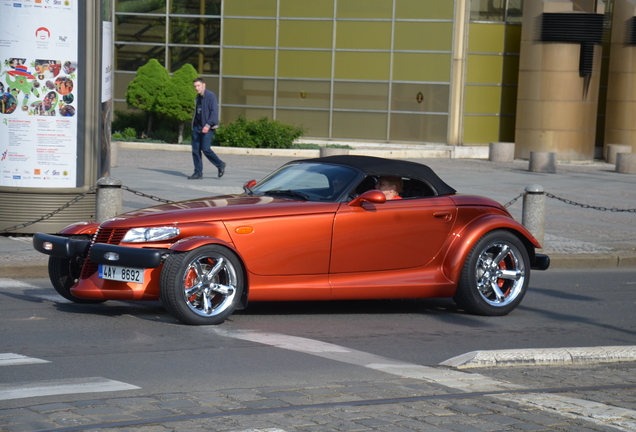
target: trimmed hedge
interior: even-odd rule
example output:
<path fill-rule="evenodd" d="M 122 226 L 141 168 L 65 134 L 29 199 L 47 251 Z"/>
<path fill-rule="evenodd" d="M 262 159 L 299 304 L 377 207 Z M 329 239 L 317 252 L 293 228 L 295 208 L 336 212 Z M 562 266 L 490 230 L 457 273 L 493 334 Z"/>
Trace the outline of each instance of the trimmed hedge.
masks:
<path fill-rule="evenodd" d="M 216 132 L 214 140 L 214 145 L 233 147 L 262 148 L 290 148 L 294 145 L 294 141 L 303 135 L 304 131 L 303 127 L 298 127 L 284 124 L 276 120 L 271 120 L 265 117 L 255 120 L 248 120 L 240 115 L 237 120 L 227 125 L 220 125 Z"/>

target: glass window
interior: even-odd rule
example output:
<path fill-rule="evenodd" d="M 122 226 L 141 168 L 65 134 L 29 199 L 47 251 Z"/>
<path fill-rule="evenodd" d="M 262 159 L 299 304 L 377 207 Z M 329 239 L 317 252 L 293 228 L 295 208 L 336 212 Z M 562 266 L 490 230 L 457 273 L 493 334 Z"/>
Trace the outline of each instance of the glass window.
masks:
<path fill-rule="evenodd" d="M 175 14 L 187 14 L 194 15 L 192 14 L 209 15 L 221 15 L 221 0 L 170 0 L 170 13 Z"/>
<path fill-rule="evenodd" d="M 383 21 L 379 22 L 347 21 L 337 21 L 336 49 L 362 49 L 385 50 L 390 50 L 391 46 L 391 22 L 387 22 Z"/>
<path fill-rule="evenodd" d="M 426 0 L 396 0 L 396 19 L 443 19 L 452 20 L 454 17 L 454 1 Z"/>
<path fill-rule="evenodd" d="M 265 19 L 228 19 L 223 20 L 223 34 L 224 40 L 223 44 L 226 46 L 243 46 L 266 47 L 275 47 L 276 43 L 276 21 Z"/>
<path fill-rule="evenodd" d="M 268 106 L 273 106 L 274 102 L 274 80 L 244 79 L 246 78 L 223 78 L 222 83 L 223 83 L 222 104 L 241 105 Z"/>
<path fill-rule="evenodd" d="M 128 86 L 131 81 L 136 77 L 136 73 L 126 73 L 118 72 L 120 73 L 115 72 L 114 87 L 114 91 L 113 93 L 114 99 L 121 99 L 125 100 Z"/>
<path fill-rule="evenodd" d="M 276 17 L 277 13 L 277 0 L 232 0 L 224 2 L 224 16 L 243 16 L 266 17 Z"/>
<path fill-rule="evenodd" d="M 310 137 L 315 138 L 329 138 L 329 112 L 326 111 L 288 109 L 281 109 L 279 108 L 276 115 L 278 120 L 284 123 L 303 127 L 305 131 L 304 134 L 304 138 Z"/>
<path fill-rule="evenodd" d="M 332 135 L 332 139 L 358 139 L 365 140 L 386 141 L 387 135 L 387 114 L 383 113 L 341 112 L 333 111 Z"/>
<path fill-rule="evenodd" d="M 486 114 L 496 114 L 500 113 L 501 105 L 501 86 L 471 86 L 466 86 L 465 103 L 465 113 Z"/>
<path fill-rule="evenodd" d="M 173 46 L 169 48 L 170 56 L 170 64 L 169 71 L 173 72 L 177 70 L 185 64 L 190 63 L 196 69 L 199 74 L 219 74 L 219 65 L 220 53 L 218 48 L 188 47 L 175 47 Z"/>
<path fill-rule="evenodd" d="M 278 74 L 280 77 L 295 78 L 308 78 L 329 79 L 331 75 L 331 70 L 332 56 L 331 51 L 291 50 L 280 50 L 278 56 Z"/>
<path fill-rule="evenodd" d="M 450 22 L 395 22 L 395 35 L 394 50 L 444 51 L 452 51 L 453 24 Z"/>
<path fill-rule="evenodd" d="M 115 41 L 132 42 L 159 43 L 165 43 L 166 37 L 166 18 L 153 16 L 141 15 L 117 15 L 116 20 L 116 28 Z"/>
<path fill-rule="evenodd" d="M 502 82 L 503 70 L 503 55 L 485 55 L 469 54 L 468 57 L 466 78 L 468 83 L 498 84 Z"/>
<path fill-rule="evenodd" d="M 391 111 L 398 111 L 449 113 L 449 100 L 450 86 L 445 84 L 422 84 L 394 83 L 392 89 L 392 98 Z"/>
<path fill-rule="evenodd" d="M 507 12 L 506 21 L 510 22 L 521 23 L 522 21 L 523 0 L 508 0 L 508 8 Z"/>
<path fill-rule="evenodd" d="M 500 22 L 504 21 L 506 0 L 471 0 L 471 12 L 470 17 L 471 21 L 495 21 Z"/>
<path fill-rule="evenodd" d="M 472 144 L 496 142 L 500 141 L 499 137 L 500 125 L 500 117 L 496 116 L 478 116 L 471 115 L 467 116 L 464 116 L 464 142 L 467 144 Z"/>
<path fill-rule="evenodd" d="M 389 80 L 390 53 L 358 52 L 336 52 L 335 75 L 335 79 L 368 80 Z"/>
<path fill-rule="evenodd" d="M 166 13 L 166 0 L 116 0 L 116 12 L 133 13 Z"/>
<path fill-rule="evenodd" d="M 323 48 L 332 49 L 333 25 L 333 21 L 303 20 L 281 20 L 279 24 L 279 46 L 286 48 Z"/>
<path fill-rule="evenodd" d="M 236 75 L 237 76 L 260 76 L 273 77 L 275 66 L 275 50 L 237 49 L 225 48 L 223 51 L 223 74 L 226 76 Z"/>
<path fill-rule="evenodd" d="M 440 82 L 450 82 L 451 62 L 451 54 L 423 53 L 394 53 L 393 81 L 417 81 Z"/>
<path fill-rule="evenodd" d="M 323 18 L 332 18 L 334 11 L 334 0 L 280 0 L 280 17 L 300 17 Z"/>
<path fill-rule="evenodd" d="M 334 108 L 347 109 L 370 110 L 382 110 L 386 111 L 388 108 L 388 99 L 389 83 L 346 82 L 334 82 Z"/>
<path fill-rule="evenodd" d="M 262 117 L 273 118 L 273 109 L 245 107 L 223 106 L 220 107 L 220 115 L 223 124 L 227 124 L 236 121 L 240 115 L 241 116 L 249 120 L 256 120 L 262 118 Z"/>
<path fill-rule="evenodd" d="M 217 45 L 220 43 L 220 19 L 170 17 L 170 43 L 186 44 Z"/>
<path fill-rule="evenodd" d="M 125 71 L 137 71 L 139 67 L 145 65 L 149 59 L 154 58 L 158 60 L 161 64 L 165 66 L 165 46 L 147 45 L 139 45 L 121 44 L 115 43 L 115 69 Z"/>
<path fill-rule="evenodd" d="M 390 141 L 420 142 L 443 143 L 447 143 L 448 116 L 446 115 L 391 113 L 391 126 Z"/>
<path fill-rule="evenodd" d="M 484 23 L 471 23 L 469 27 L 469 35 L 468 50 L 469 52 L 492 53 L 501 53 L 504 51 L 505 35 L 506 25 L 502 24 Z"/>
<path fill-rule="evenodd" d="M 331 83 L 327 81 L 316 81 L 278 80 L 277 87 L 277 107 L 284 107 L 315 108 L 329 108 L 330 104 L 330 95 Z"/>
<path fill-rule="evenodd" d="M 393 11 L 393 0 L 337 0 L 337 18 L 371 19 L 391 19 Z"/>

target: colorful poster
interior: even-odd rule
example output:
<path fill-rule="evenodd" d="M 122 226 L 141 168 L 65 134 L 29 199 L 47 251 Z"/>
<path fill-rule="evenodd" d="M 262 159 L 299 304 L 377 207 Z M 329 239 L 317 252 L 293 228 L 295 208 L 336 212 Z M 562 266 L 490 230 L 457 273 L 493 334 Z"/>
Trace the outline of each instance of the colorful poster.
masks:
<path fill-rule="evenodd" d="M 0 28 L 0 165 L 1 174 L 0 186 L 44 188 L 76 188 L 77 169 L 78 123 L 77 109 L 78 86 L 78 21 L 77 0 L 0 0 L 0 15 L 5 23 L 11 23 Z"/>

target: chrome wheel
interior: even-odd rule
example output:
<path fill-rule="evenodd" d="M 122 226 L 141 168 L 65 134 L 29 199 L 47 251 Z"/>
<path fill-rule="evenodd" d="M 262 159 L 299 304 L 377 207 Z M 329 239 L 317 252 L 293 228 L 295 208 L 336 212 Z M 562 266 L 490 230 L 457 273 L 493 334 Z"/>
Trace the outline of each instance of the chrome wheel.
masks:
<path fill-rule="evenodd" d="M 526 293 L 529 282 L 530 272 L 528 252 L 522 242 L 512 232 L 497 230 L 484 235 L 473 247 L 464 264 L 454 299 L 459 306 L 469 312 L 482 315 L 498 316 L 507 314 L 518 306 Z"/>
<path fill-rule="evenodd" d="M 520 258 L 518 252 L 515 247 L 502 241 L 495 241 L 487 246 L 481 253 L 477 259 L 476 272 L 476 281 L 477 289 L 482 298 L 489 304 L 493 306 L 504 306 L 509 304 L 517 298 L 522 291 L 525 280 L 525 273 L 524 262 Z"/>
<path fill-rule="evenodd" d="M 161 271 L 160 290 L 161 299 L 169 313 L 178 320 L 187 324 L 200 325 L 218 324 L 222 322 L 233 313 L 239 303 L 243 292 L 244 278 L 243 266 L 239 259 L 228 249 L 219 245 L 207 245 L 189 252 L 181 253 L 174 253 L 168 256 Z"/>
<path fill-rule="evenodd" d="M 194 259 L 187 267 L 184 274 L 184 289 L 183 294 L 185 302 L 192 311 L 198 315 L 205 317 L 215 316 L 227 309 L 232 303 L 236 294 L 237 277 L 235 269 L 229 261 L 218 254 L 206 253 Z"/>

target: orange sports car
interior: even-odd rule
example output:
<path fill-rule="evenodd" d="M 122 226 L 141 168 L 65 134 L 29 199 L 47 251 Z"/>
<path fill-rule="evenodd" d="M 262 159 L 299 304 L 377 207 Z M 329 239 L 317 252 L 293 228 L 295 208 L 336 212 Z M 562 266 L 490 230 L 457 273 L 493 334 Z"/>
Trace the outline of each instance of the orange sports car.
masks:
<path fill-rule="evenodd" d="M 33 240 L 35 249 L 49 256 L 49 276 L 54 287 L 64 298 L 80 303 L 94 303 L 109 300 L 161 300 L 171 315 L 183 323 L 198 325 L 218 324 L 253 301 L 437 298 L 451 296 L 462 309 L 480 315 L 506 315 L 518 306 L 527 291 L 531 269 L 547 270 L 550 257 L 535 252 L 540 243 L 499 204 L 488 198 L 458 194 L 428 167 L 414 162 L 345 155 L 291 161 L 259 181 L 246 182 L 243 194 L 218 196 L 165 204 L 126 213 L 101 223 L 87 222 L 70 225 L 56 235 L 37 233 Z"/>

